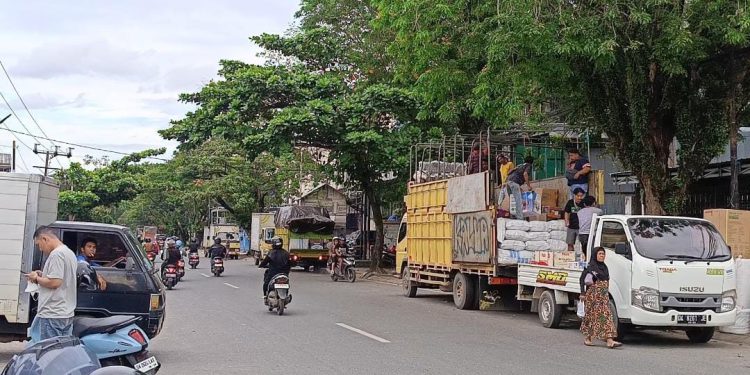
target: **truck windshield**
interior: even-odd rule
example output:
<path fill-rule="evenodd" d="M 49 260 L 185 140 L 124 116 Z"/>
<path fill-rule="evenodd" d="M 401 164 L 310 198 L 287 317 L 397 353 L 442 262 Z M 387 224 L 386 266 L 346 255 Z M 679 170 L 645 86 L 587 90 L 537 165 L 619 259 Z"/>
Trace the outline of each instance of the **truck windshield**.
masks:
<path fill-rule="evenodd" d="M 144 247 L 139 243 L 133 234 L 131 230 L 127 229 L 125 231 L 126 237 L 133 247 L 133 248 L 137 250 L 141 258 L 144 262 L 144 263 L 148 264 L 146 256 Z"/>
<path fill-rule="evenodd" d="M 637 252 L 643 256 L 651 259 L 660 260 L 676 259 L 681 260 L 710 260 L 723 261 L 731 258 L 730 250 L 719 233 L 711 224 L 701 221 L 685 219 L 637 218 L 628 221 Z"/>

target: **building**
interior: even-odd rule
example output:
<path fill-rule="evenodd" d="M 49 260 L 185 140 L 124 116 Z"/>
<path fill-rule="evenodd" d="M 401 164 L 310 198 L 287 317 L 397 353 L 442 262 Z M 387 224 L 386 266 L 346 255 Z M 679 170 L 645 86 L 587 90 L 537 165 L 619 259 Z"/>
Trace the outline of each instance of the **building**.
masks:
<path fill-rule="evenodd" d="M 10 154 L 0 153 L 0 172 L 11 172 L 12 168 L 12 155 Z"/>
<path fill-rule="evenodd" d="M 327 209 L 331 219 L 335 221 L 334 235 L 343 235 L 347 233 L 347 216 L 350 212 L 347 196 L 344 193 L 327 183 L 323 183 L 313 188 L 302 195 L 295 203 L 299 205 L 321 207 Z"/>

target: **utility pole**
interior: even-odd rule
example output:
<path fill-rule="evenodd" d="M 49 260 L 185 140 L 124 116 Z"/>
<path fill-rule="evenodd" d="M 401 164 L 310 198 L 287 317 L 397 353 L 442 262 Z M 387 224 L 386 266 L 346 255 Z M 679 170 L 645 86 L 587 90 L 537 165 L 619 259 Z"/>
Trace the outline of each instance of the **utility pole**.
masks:
<path fill-rule="evenodd" d="M 58 156 L 65 156 L 69 159 L 72 155 L 73 148 L 68 148 L 66 153 L 60 153 L 60 146 L 54 146 L 54 151 L 45 150 L 43 151 L 39 151 L 40 144 L 35 144 L 33 151 L 36 154 L 45 154 L 45 164 L 43 167 L 39 166 L 33 166 L 36 168 L 44 168 L 44 176 L 47 177 L 49 169 L 60 169 L 58 168 L 50 167 L 50 164 L 53 159 Z"/>
<path fill-rule="evenodd" d="M 16 172 L 16 141 L 15 138 L 12 142 L 12 155 L 11 172 L 14 173 Z"/>

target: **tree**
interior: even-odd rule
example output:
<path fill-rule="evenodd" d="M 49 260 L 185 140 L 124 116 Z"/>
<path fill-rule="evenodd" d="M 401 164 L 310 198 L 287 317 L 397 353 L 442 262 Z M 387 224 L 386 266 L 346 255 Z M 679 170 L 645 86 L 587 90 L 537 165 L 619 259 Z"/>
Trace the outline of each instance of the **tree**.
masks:
<path fill-rule="evenodd" d="M 737 58 L 734 68 L 745 71 L 750 67 L 750 14 L 748 3 L 725 0 L 670 1 L 606 0 L 584 3 L 559 0 L 500 0 L 492 3 L 472 1 L 378 0 L 379 27 L 395 30 L 396 37 L 391 47 L 401 79 L 412 82 L 441 120 L 458 120 L 467 116 L 499 128 L 515 121 L 527 121 L 546 115 L 606 134 L 611 149 L 621 162 L 638 177 L 644 189 L 647 213 L 679 212 L 689 185 L 700 175 L 711 158 L 722 150 L 727 138 L 728 123 L 725 105 L 732 86 L 736 90 L 747 90 L 746 86 L 729 85 L 723 78 L 731 55 Z M 677 177 L 671 178 L 668 161 L 674 139 L 679 143 Z M 551 114 L 537 109 L 550 102 L 560 108 Z"/>

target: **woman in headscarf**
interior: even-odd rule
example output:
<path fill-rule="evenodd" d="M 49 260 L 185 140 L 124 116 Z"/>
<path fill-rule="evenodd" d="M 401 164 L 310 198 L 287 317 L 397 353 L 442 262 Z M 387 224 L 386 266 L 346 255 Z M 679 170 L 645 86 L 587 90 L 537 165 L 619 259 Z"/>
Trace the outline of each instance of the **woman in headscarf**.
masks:
<path fill-rule="evenodd" d="M 582 274 L 580 282 L 582 293 L 580 298 L 583 300 L 585 312 L 580 329 L 585 338 L 584 344 L 588 346 L 593 346 L 593 339 L 597 339 L 606 340 L 608 348 L 614 348 L 622 345 L 621 343 L 614 340 L 617 335 L 616 327 L 613 319 L 613 315 L 610 309 L 608 288 L 609 286 L 609 271 L 604 261 L 607 253 L 603 247 L 597 247 L 587 267 Z"/>

